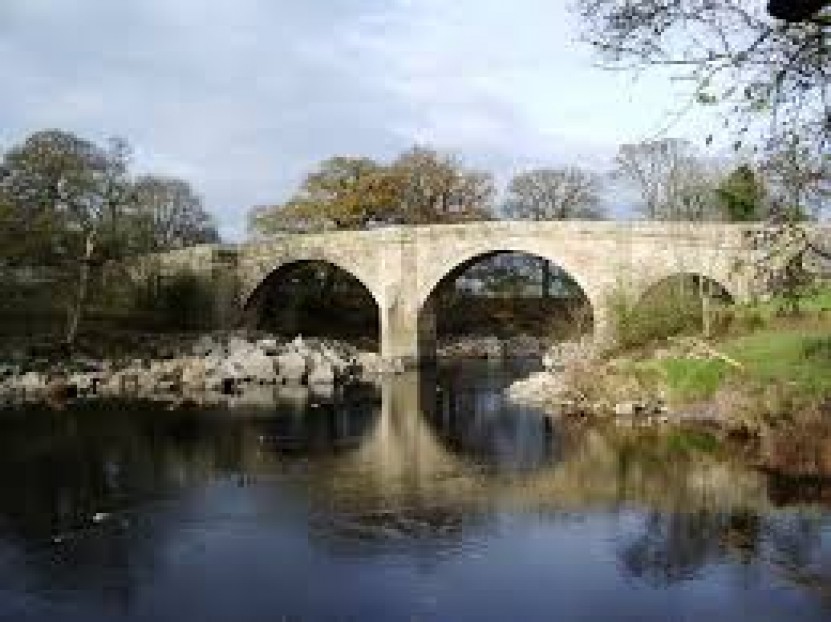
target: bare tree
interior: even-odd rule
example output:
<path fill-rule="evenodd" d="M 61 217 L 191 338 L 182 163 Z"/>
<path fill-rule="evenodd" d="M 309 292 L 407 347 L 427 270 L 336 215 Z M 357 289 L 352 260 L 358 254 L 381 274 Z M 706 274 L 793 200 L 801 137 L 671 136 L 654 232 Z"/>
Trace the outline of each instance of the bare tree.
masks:
<path fill-rule="evenodd" d="M 565 168 L 542 168 L 523 172 L 514 177 L 508 185 L 504 208 L 506 216 L 519 219 L 536 220 L 595 219 L 604 217 L 600 202 L 600 180 L 597 174 L 576 167 Z"/>
<path fill-rule="evenodd" d="M 777 151 L 766 158 L 762 165 L 771 192 L 776 213 L 796 220 L 813 219 L 819 218 L 831 208 L 831 159 L 825 155 L 818 156 L 800 142 L 794 139 L 780 146 Z"/>
<path fill-rule="evenodd" d="M 681 77 L 691 80 L 695 86 L 691 103 L 723 104 L 730 117 L 738 121 L 738 143 L 756 120 L 768 120 L 765 132 L 772 145 L 783 137 L 799 134 L 807 141 L 812 141 L 817 152 L 827 147 L 831 138 L 831 5 L 827 0 L 771 0 L 767 11 L 762 3 L 741 0 L 578 0 L 578 10 L 585 24 L 586 38 L 612 66 L 637 69 L 649 66 L 669 66 Z"/>
<path fill-rule="evenodd" d="M 135 225 L 132 236 L 140 252 L 151 252 L 167 250 L 203 243 L 215 242 L 219 241 L 219 236 L 211 216 L 204 209 L 200 198 L 186 181 L 171 177 L 145 175 L 136 180 L 132 189 L 133 213 Z"/>
<path fill-rule="evenodd" d="M 603 216 L 599 195 L 600 181 L 597 175 L 576 167 L 554 169 L 546 168 L 532 170 L 519 174 L 512 179 L 508 186 L 504 207 L 505 214 L 510 217 L 537 221 L 575 219 L 597 219 Z M 544 297 L 550 297 L 553 288 L 554 278 L 551 265 L 546 259 L 541 259 L 537 262 L 541 275 L 542 292 Z"/>
<path fill-rule="evenodd" d="M 488 219 L 493 215 L 494 184 L 491 174 L 465 167 L 457 156 L 440 152 L 431 148 L 416 146 L 400 155 L 392 164 L 389 169 L 400 211 L 400 222 L 408 224 L 449 223 Z"/>
<path fill-rule="evenodd" d="M 647 218 L 661 220 L 686 220 L 691 221 L 712 220 L 719 217 L 717 206 L 714 195 L 714 172 L 694 152 L 690 142 L 677 139 L 662 139 L 634 144 L 622 145 L 615 160 L 617 175 L 632 184 L 640 192 L 642 214 Z"/>

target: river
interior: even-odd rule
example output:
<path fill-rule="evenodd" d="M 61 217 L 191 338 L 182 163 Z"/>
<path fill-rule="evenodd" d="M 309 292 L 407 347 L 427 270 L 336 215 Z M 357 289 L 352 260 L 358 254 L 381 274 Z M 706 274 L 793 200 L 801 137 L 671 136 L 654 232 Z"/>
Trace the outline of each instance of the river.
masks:
<path fill-rule="evenodd" d="M 740 454 L 703 436 L 551 422 L 534 410 L 506 403 L 501 388 L 528 369 L 475 363 L 389 378 L 379 387 L 317 396 L 301 389 L 259 389 L 258 397 L 223 408 L 171 411 L 161 404 L 97 402 L 72 404 L 59 411 L 33 408 L 0 411 L 0 620 L 172 620 L 389 619 L 488 620 L 831 620 L 831 512 L 815 486 L 796 490 L 751 468 Z"/>

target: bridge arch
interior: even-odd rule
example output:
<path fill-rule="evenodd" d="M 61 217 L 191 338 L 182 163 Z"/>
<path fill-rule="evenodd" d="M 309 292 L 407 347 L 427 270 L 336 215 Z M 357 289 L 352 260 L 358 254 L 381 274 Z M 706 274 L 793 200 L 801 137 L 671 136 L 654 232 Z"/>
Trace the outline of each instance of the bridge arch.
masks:
<path fill-rule="evenodd" d="M 243 300 L 243 321 L 248 327 L 266 328 L 275 332 L 285 331 L 323 337 L 348 338 L 354 336 L 364 336 L 376 342 L 380 340 L 380 317 L 381 307 L 377 295 L 364 279 L 338 261 L 316 255 L 302 258 L 293 258 L 279 262 L 262 276 Z M 327 320 L 334 329 L 328 332 L 308 329 L 315 321 L 326 323 L 328 315 L 333 312 L 337 315 Z M 313 313 L 304 315 L 304 304 L 318 293 L 318 305 Z M 275 315 L 280 316 L 284 321 L 273 326 L 268 324 L 268 318 Z M 355 329 L 364 325 L 366 335 L 357 335 Z"/>
<path fill-rule="evenodd" d="M 453 254 L 452 259 L 436 266 L 430 274 L 420 280 L 419 288 L 417 294 L 417 305 L 419 309 L 423 308 L 437 288 L 450 279 L 454 278 L 471 266 L 492 256 L 510 253 L 530 256 L 546 260 L 559 268 L 569 276 L 580 288 L 586 295 L 595 311 L 596 303 L 600 304 L 600 297 L 594 295 L 593 281 L 580 269 L 578 260 L 570 258 L 568 253 L 552 253 L 547 249 L 525 244 L 501 244 L 492 242 L 475 248 L 461 250 Z"/>
<path fill-rule="evenodd" d="M 240 298 L 242 309 L 248 308 L 258 291 L 262 289 L 268 280 L 281 271 L 295 264 L 306 262 L 318 262 L 335 267 L 357 280 L 371 294 L 376 305 L 381 305 L 381 289 L 374 274 L 367 271 L 358 263 L 348 261 L 334 253 L 318 252 L 297 253 L 287 254 L 262 265 L 258 265 L 251 276 L 243 283 Z"/>
<path fill-rule="evenodd" d="M 576 296 L 582 300 L 587 312 L 588 333 L 595 333 L 598 317 L 602 320 L 603 313 L 598 295 L 592 296 L 591 282 L 577 270 L 573 268 L 568 260 L 554 254 L 537 249 L 529 250 L 521 246 L 509 245 L 502 245 L 490 248 L 470 250 L 456 255 L 453 262 L 445 264 L 428 278 L 421 281 L 421 287 L 417 295 L 418 348 L 420 357 L 428 359 L 435 355 L 437 332 L 436 310 L 437 294 L 445 287 L 452 284 L 470 268 L 498 256 L 511 255 L 546 261 L 570 281 L 576 290 Z"/>
<path fill-rule="evenodd" d="M 740 299 L 739 290 L 727 274 L 704 267 L 696 267 L 690 266 L 673 269 L 669 267 L 656 272 L 651 272 L 648 278 L 642 280 L 636 290 L 636 296 L 638 300 L 642 300 L 657 289 L 674 281 L 688 280 L 694 282 L 702 281 L 708 287 L 710 292 L 732 304 Z"/>

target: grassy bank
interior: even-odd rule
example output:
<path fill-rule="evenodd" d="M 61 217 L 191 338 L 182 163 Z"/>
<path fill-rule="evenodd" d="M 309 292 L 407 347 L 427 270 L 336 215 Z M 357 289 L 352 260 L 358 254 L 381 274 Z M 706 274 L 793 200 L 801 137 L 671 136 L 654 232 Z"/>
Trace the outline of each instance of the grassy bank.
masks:
<path fill-rule="evenodd" d="M 757 409 L 761 415 L 774 415 L 789 408 L 811 408 L 831 398 L 831 290 L 824 290 L 804 300 L 798 314 L 782 315 L 778 301 L 734 309 L 730 328 L 717 338 L 709 339 L 705 348 L 712 348 L 712 356 L 697 357 L 675 352 L 678 348 L 668 347 L 656 358 L 654 349 L 631 364 L 630 371 L 638 376 L 650 378 L 664 389 L 671 404 L 682 405 L 717 399 L 727 402 L 732 400 L 739 410 Z M 721 407 L 730 407 L 730 403 L 721 403 Z"/>

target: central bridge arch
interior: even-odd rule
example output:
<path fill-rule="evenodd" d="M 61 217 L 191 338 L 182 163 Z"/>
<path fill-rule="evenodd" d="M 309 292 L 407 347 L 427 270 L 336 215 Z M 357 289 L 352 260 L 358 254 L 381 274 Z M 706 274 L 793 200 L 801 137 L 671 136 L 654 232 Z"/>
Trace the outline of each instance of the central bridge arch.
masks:
<path fill-rule="evenodd" d="M 571 297 L 578 299 L 588 314 L 589 332 L 593 332 L 596 302 L 593 303 L 587 292 L 588 286 L 584 276 L 576 275 L 564 266 L 561 258 L 552 253 L 544 255 L 523 250 L 514 245 L 508 245 L 481 252 L 469 251 L 458 259 L 454 265 L 444 267 L 443 272 L 431 275 L 430 279 L 425 281 L 425 290 L 419 291 L 418 322 L 419 357 L 423 359 L 434 359 L 437 343 L 437 316 L 440 293 L 456 284 L 459 278 L 472 268 L 500 256 L 511 256 L 543 262 L 557 271 L 557 276 L 562 276 L 573 289 Z M 540 305 L 544 298 L 540 294 Z"/>

